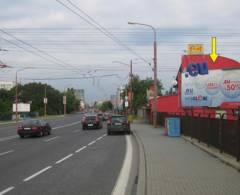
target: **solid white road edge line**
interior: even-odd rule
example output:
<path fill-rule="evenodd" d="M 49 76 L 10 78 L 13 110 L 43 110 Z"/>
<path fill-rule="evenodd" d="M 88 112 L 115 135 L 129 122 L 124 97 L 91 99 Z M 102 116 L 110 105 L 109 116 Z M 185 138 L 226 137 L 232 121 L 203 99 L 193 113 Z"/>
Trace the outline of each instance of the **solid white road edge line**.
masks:
<path fill-rule="evenodd" d="M 86 146 L 84 146 L 79 149 L 74 152 L 77 153 L 85 149 L 86 148 L 88 147 Z"/>
<path fill-rule="evenodd" d="M 18 137 L 17 135 L 13 135 L 11 136 L 0 138 L 0 142 L 8 140 L 14 139 Z"/>
<path fill-rule="evenodd" d="M 95 143 L 97 141 L 93 141 L 89 143 L 88 146 L 89 146 Z"/>
<path fill-rule="evenodd" d="M 56 164 L 58 164 L 71 157 L 72 156 L 74 155 L 72 154 L 70 154 L 66 156 L 55 163 Z"/>
<path fill-rule="evenodd" d="M 5 152 L 0 153 L 0 157 L 1 156 L 14 152 L 14 150 L 10 150 Z"/>
<path fill-rule="evenodd" d="M 12 186 L 0 192 L 0 195 L 2 195 L 14 189 L 16 187 Z"/>
<path fill-rule="evenodd" d="M 44 142 L 48 142 L 56 139 L 60 137 L 61 136 L 56 136 L 54 137 L 53 137 L 49 139 L 44 140 Z"/>
<path fill-rule="evenodd" d="M 51 129 L 58 129 L 66 127 L 73 126 L 73 125 L 81 123 L 80 121 L 76 121 L 78 122 L 71 123 L 66 125 L 54 127 Z"/>
<path fill-rule="evenodd" d="M 131 136 L 125 136 L 126 138 L 126 152 L 122 168 L 121 169 L 121 170 L 116 183 L 112 192 L 111 195 L 124 195 L 126 192 L 126 190 L 130 174 L 131 165 L 132 161 L 132 155 L 133 151 L 132 144 L 130 137 Z"/>
<path fill-rule="evenodd" d="M 26 182 L 37 176 L 51 168 L 53 167 L 51 166 L 49 166 L 45 168 L 30 176 L 24 179 L 23 181 Z"/>

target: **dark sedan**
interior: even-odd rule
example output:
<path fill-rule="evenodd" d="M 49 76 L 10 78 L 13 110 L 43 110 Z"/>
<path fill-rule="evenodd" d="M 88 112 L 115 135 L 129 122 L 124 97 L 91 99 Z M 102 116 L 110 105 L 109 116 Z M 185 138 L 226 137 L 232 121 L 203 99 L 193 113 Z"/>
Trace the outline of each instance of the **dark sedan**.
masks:
<path fill-rule="evenodd" d="M 82 128 L 83 130 L 88 129 L 101 129 L 103 126 L 101 118 L 99 118 L 97 114 L 89 114 L 84 116 L 83 115 L 82 122 Z"/>
<path fill-rule="evenodd" d="M 130 124 L 126 116 L 122 115 L 114 115 L 110 117 L 109 118 L 107 126 L 107 134 L 110 135 L 117 132 L 123 132 L 127 134 L 130 134 L 131 132 L 130 128 Z"/>
<path fill-rule="evenodd" d="M 51 127 L 48 122 L 42 120 L 36 119 L 30 119 L 22 122 L 18 127 L 17 131 L 18 135 L 22 138 L 26 136 L 31 136 L 35 135 L 40 137 L 46 135 L 50 135 L 51 133 Z"/>

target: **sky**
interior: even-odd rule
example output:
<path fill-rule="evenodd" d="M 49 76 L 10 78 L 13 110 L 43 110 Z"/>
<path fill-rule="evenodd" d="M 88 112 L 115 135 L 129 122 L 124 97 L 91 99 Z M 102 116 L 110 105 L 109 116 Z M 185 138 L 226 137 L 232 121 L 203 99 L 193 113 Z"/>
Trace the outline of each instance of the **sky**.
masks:
<path fill-rule="evenodd" d="M 16 0 L 0 0 L 1 9 L 0 16 L 0 60 L 13 68 L 0 69 L 0 80 L 14 80 L 17 71 L 19 80 L 22 84 L 35 81 L 47 83 L 62 91 L 70 87 L 81 89 L 85 89 L 85 97 L 88 102 L 109 99 L 111 94 L 116 94 L 118 88 L 128 83 L 129 77 L 129 65 L 131 59 L 133 63 L 133 74 L 139 75 L 142 79 L 153 76 L 152 68 L 149 64 L 153 64 L 153 30 L 145 26 L 129 25 L 128 21 L 152 25 L 157 31 L 157 51 L 158 78 L 162 81 L 165 91 L 169 89 L 181 63 L 181 56 L 185 54 L 189 43 L 203 43 L 206 55 L 211 52 L 211 36 L 217 36 L 217 52 L 221 55 L 240 61 L 240 0 L 203 0 L 199 1 L 185 0 L 123 0 L 119 1 L 101 0 Z"/>

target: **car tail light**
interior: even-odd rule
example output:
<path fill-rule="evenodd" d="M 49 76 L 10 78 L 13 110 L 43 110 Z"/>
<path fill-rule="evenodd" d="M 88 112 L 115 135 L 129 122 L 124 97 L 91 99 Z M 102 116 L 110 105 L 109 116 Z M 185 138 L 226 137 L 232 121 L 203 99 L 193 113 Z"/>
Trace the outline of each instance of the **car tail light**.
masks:
<path fill-rule="evenodd" d="M 96 117 L 96 122 L 99 122 L 99 117 Z"/>

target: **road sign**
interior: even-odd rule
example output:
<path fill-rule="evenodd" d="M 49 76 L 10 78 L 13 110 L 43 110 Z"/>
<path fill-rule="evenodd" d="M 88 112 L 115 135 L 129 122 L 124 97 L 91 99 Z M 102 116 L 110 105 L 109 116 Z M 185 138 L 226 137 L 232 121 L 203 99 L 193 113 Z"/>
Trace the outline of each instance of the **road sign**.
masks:
<path fill-rule="evenodd" d="M 66 105 L 66 96 L 63 96 L 63 104 Z"/>
<path fill-rule="evenodd" d="M 187 50 L 188 55 L 200 55 L 204 54 L 204 45 L 202 44 L 188 44 L 188 52 Z"/>
<path fill-rule="evenodd" d="M 47 98 L 44 98 L 44 104 L 47 104 L 48 100 Z"/>

